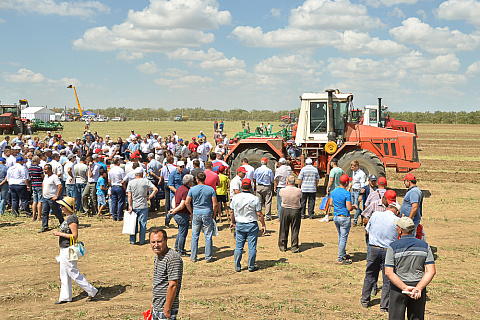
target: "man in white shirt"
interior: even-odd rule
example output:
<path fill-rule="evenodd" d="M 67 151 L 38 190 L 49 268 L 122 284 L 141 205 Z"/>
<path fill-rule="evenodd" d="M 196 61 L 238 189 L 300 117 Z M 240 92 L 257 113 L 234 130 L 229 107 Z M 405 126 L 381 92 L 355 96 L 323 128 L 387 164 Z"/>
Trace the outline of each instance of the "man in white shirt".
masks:
<path fill-rule="evenodd" d="M 351 192 L 352 200 L 352 205 L 357 206 L 354 217 L 353 221 L 353 225 L 356 226 L 361 212 L 359 204 L 359 198 L 361 189 L 365 186 L 366 182 L 366 176 L 364 172 L 359 167 L 359 163 L 356 159 L 351 162 L 352 180 L 349 186 Z"/>
<path fill-rule="evenodd" d="M 113 163 L 108 172 L 108 181 L 111 188 L 111 203 L 112 207 L 111 209 L 113 221 L 123 221 L 123 209 L 126 195 L 124 187 L 122 185 L 122 181 L 125 176 L 125 171 L 120 167 L 121 159 L 119 158 L 114 158 Z"/>
<path fill-rule="evenodd" d="M 2 155 L 4 151 L 6 146 L 8 146 L 10 138 L 10 136 L 6 136 L 4 140 L 1 142 L 0 143 L 0 155 Z"/>
<path fill-rule="evenodd" d="M 230 182 L 230 199 L 234 199 L 232 198 L 237 194 L 241 193 L 242 189 L 241 187 L 242 185 L 242 181 L 245 177 L 246 173 L 246 169 L 242 166 L 237 169 L 237 174 Z"/>
<path fill-rule="evenodd" d="M 24 166 L 25 160 L 22 156 L 17 156 L 15 164 L 7 170 L 6 178 L 9 185 L 11 197 L 12 205 L 12 213 L 15 217 L 19 217 L 19 208 L 26 211 L 26 216 L 30 216 L 33 214 L 29 212 L 28 203 L 30 187 L 30 180 L 28 169 Z"/>
<path fill-rule="evenodd" d="M 253 187 L 254 173 L 255 169 L 253 166 L 249 165 L 248 159 L 247 158 L 243 158 L 241 161 L 242 165 L 246 170 L 245 178 L 251 179 L 249 180 L 252 181 L 252 185 Z"/>
<path fill-rule="evenodd" d="M 202 138 L 199 138 L 197 141 L 199 144 L 197 151 L 199 158 L 201 161 L 205 162 L 208 160 L 208 156 L 210 149 L 206 144 Z"/>
<path fill-rule="evenodd" d="M 51 164 L 46 164 L 44 168 L 44 174 L 45 172 L 42 188 L 42 192 L 44 200 L 42 206 L 42 228 L 37 232 L 41 233 L 48 230 L 48 226 L 49 216 L 50 211 L 58 218 L 60 225 L 64 220 L 62 213 L 60 212 L 58 204 L 56 202 L 59 198 L 63 190 L 60 179 L 53 173 Z"/>

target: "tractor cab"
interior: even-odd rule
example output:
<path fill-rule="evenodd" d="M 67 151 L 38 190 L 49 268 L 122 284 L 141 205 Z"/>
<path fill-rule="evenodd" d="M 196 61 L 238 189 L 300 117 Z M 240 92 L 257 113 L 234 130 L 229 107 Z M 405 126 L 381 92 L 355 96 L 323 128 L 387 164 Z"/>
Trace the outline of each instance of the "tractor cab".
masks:
<path fill-rule="evenodd" d="M 366 105 L 362 123 L 361 124 L 369 126 L 380 127 L 385 128 L 385 125 L 388 111 L 388 107 L 386 106 L 379 106 L 381 107 L 374 105 Z M 380 108 L 380 116 L 378 111 Z"/>
<path fill-rule="evenodd" d="M 1 104 L 0 109 L 1 107 L 0 114 L 4 115 L 3 114 L 11 113 L 14 117 L 18 117 L 20 116 L 20 112 L 18 106 L 16 105 L 2 105 Z"/>
<path fill-rule="evenodd" d="M 300 96 L 301 104 L 300 113 L 298 119 L 298 126 L 295 141 L 297 144 L 308 143 L 326 143 L 329 141 L 334 141 L 345 136 L 345 124 L 348 114 L 348 109 L 350 104 L 353 99 L 353 95 L 341 93 L 337 90 L 332 92 L 331 107 L 329 109 L 329 97 L 328 93 L 305 93 Z"/>

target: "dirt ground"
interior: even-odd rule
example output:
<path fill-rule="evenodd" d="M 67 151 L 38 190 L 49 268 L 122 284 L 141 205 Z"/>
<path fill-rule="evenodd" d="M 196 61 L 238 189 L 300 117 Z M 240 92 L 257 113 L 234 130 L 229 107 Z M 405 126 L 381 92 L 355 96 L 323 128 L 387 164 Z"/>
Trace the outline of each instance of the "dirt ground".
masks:
<path fill-rule="evenodd" d="M 214 238 L 214 263 L 206 264 L 203 258 L 203 236 L 200 237 L 199 262 L 191 263 L 187 257 L 184 261 L 184 274 L 180 299 L 180 319 L 388 319 L 379 310 L 379 294 L 373 301 L 373 306 L 368 309 L 362 308 L 359 303 L 366 264 L 366 250 L 363 227 L 351 228 L 346 251 L 354 258 L 351 266 L 335 266 L 337 250 L 337 233 L 333 222 L 325 223 L 317 221 L 324 215 L 316 209 L 318 219 L 302 221 L 300 236 L 300 253 L 280 252 L 277 246 L 279 224 L 277 220 L 267 222 L 268 235 L 259 238 L 258 245 L 257 262 L 261 269 L 253 274 L 244 269 L 239 273 L 235 272 L 233 264 L 234 239 L 226 223 L 220 224 L 220 235 Z M 142 319 L 141 313 L 150 307 L 152 282 L 153 254 L 149 246 L 129 245 L 128 236 L 121 234 L 122 224 L 105 219 L 80 217 L 80 239 L 85 242 L 88 253 L 78 264 L 79 269 L 93 285 L 99 288 L 99 301 L 86 303 L 86 295 L 74 284 L 74 299 L 72 303 L 56 306 L 59 294 L 59 266 L 54 257 L 58 254 L 58 239 L 50 232 L 38 234 L 40 223 L 21 218 L 0 217 L 0 319 Z M 480 211 L 476 202 L 480 195 L 480 126 L 418 125 L 418 145 L 422 167 L 415 172 L 419 186 L 425 193 L 423 224 L 427 235 L 427 241 L 435 251 L 437 274 L 428 288 L 427 319 L 480 319 L 479 291 Z M 387 170 L 388 186 L 403 191 L 402 175 Z M 164 226 L 164 214 L 154 213 L 149 216 L 148 227 Z M 174 237 L 178 230 L 171 228 L 167 230 L 169 237 Z M 50 227 L 58 227 L 58 223 L 51 216 Z M 323 193 L 318 192 L 317 209 Z M 169 246 L 173 248 L 174 238 L 169 240 Z M 190 236 L 185 247 L 190 249 Z M 244 255 L 244 266 L 248 255 Z"/>

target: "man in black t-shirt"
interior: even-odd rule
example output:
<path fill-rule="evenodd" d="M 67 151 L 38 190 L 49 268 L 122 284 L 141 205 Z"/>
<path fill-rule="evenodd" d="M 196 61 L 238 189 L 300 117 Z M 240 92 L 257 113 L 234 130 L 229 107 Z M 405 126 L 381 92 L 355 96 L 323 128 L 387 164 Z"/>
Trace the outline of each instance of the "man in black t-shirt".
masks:
<path fill-rule="evenodd" d="M 153 281 L 153 292 L 152 311 L 153 319 L 177 319 L 179 307 L 179 294 L 181 287 L 183 272 L 183 261 L 179 254 L 167 246 L 167 235 L 166 231 L 158 228 L 153 228 L 149 235 L 150 243 L 152 250 L 156 254 L 154 266 Z"/>

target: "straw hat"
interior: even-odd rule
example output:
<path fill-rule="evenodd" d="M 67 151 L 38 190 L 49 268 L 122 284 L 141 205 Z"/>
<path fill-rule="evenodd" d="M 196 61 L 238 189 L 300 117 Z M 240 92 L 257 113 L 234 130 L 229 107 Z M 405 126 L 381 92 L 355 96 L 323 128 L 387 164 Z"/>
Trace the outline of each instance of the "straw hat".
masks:
<path fill-rule="evenodd" d="M 59 204 L 63 206 L 69 211 L 73 213 L 74 211 L 75 206 L 75 202 L 74 198 L 70 197 L 64 197 L 63 199 L 56 201 Z"/>

